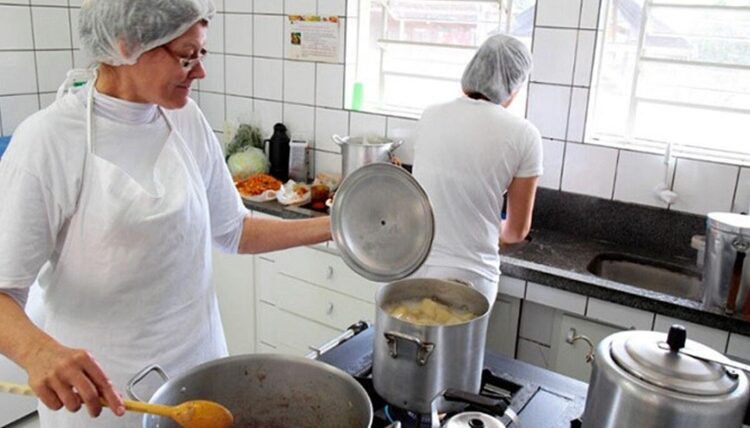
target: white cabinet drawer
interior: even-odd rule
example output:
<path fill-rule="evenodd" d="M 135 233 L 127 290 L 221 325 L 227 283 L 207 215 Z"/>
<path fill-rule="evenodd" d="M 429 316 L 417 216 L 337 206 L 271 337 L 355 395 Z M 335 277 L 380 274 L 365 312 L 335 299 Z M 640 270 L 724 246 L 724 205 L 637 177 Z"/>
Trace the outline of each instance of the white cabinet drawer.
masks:
<path fill-rule="evenodd" d="M 257 344 L 256 348 L 256 352 L 261 354 L 276 353 L 278 352 L 276 347 L 273 346 L 261 341 L 260 340 Z"/>
<path fill-rule="evenodd" d="M 750 361 L 750 337 L 732 333 L 730 335 L 729 342 L 727 350 L 727 354 L 733 357 L 741 359 L 745 361 Z"/>
<path fill-rule="evenodd" d="M 683 325 L 686 329 L 688 338 L 710 347 L 724 354 L 728 340 L 728 332 L 723 331 L 686 321 L 657 314 L 655 319 L 654 330 L 660 332 L 667 333 L 671 325 L 676 324 Z"/>
<path fill-rule="evenodd" d="M 552 361 L 551 368 L 555 371 L 584 382 L 589 382 L 592 365 L 586 361 L 587 354 L 591 351 L 591 347 L 582 339 L 570 343 L 566 340 L 569 334 L 587 337 L 593 344 L 595 349 L 599 342 L 608 336 L 620 330 L 616 327 L 586 319 L 583 319 L 568 315 L 562 315 L 559 328 L 553 336 L 551 349 Z"/>
<path fill-rule="evenodd" d="M 586 306 L 586 297 L 573 293 L 532 282 L 528 282 L 526 290 L 526 299 L 536 303 L 580 315 L 584 315 Z"/>
<path fill-rule="evenodd" d="M 254 270 L 257 298 L 257 300 L 274 304 L 273 295 L 271 292 L 275 281 L 276 269 L 276 264 L 272 261 L 257 256 L 255 259 Z"/>
<path fill-rule="evenodd" d="M 328 290 L 279 273 L 275 278 L 275 283 L 272 289 L 277 307 L 343 331 L 352 324 L 360 320 L 373 320 L 375 312 L 374 304 L 361 301 L 339 293 Z"/>
<path fill-rule="evenodd" d="M 639 330 L 651 330 L 654 318 L 654 314 L 649 312 L 621 305 L 608 302 L 593 298 L 589 298 L 589 300 L 586 317 L 599 320 L 627 329 L 633 328 Z"/>
<path fill-rule="evenodd" d="M 519 279 L 501 275 L 499 279 L 498 286 L 498 293 L 503 294 L 520 299 L 524 298 L 526 290 L 526 281 Z"/>
<path fill-rule="evenodd" d="M 302 355 L 310 352 L 310 346 L 320 346 L 340 334 L 343 330 L 338 330 L 295 315 L 270 305 L 261 302 L 258 306 L 259 313 L 258 332 L 260 342 L 275 348 L 274 352 L 289 353 L 290 350 L 294 350 L 293 354 Z"/>
<path fill-rule="evenodd" d="M 278 271 L 293 277 L 342 293 L 370 302 L 374 302 L 374 297 L 379 285 L 360 276 L 348 267 L 339 256 L 326 252 L 307 247 L 298 247 L 277 254 Z"/>

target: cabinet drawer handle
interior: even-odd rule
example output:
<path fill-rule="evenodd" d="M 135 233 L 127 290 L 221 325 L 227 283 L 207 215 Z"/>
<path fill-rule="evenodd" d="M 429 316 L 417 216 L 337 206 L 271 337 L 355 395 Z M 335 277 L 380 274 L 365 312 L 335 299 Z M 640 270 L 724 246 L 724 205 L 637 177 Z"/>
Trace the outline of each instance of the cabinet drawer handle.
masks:
<path fill-rule="evenodd" d="M 583 335 L 578 335 L 575 328 L 570 328 L 566 336 L 565 341 L 573 346 L 578 340 L 584 341 L 588 345 L 589 349 L 585 358 L 586 363 L 591 364 L 595 358 L 594 353 L 595 348 L 593 342 L 587 336 Z"/>
<path fill-rule="evenodd" d="M 326 312 L 327 315 L 331 315 L 333 313 L 334 309 L 334 304 L 331 302 L 329 302 L 327 307 Z"/>
<path fill-rule="evenodd" d="M 326 273 L 326 277 L 327 279 L 331 279 L 332 278 L 334 274 L 334 270 L 332 266 L 328 266 L 327 269 Z"/>

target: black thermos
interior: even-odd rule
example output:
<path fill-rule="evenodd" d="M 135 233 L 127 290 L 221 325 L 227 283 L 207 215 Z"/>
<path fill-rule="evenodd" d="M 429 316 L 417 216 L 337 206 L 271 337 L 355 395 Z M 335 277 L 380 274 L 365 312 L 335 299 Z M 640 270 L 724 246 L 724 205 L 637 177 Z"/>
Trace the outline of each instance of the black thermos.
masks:
<path fill-rule="evenodd" d="M 270 166 L 270 174 L 274 177 L 283 182 L 288 181 L 288 175 L 290 148 L 290 139 L 287 133 L 287 129 L 285 125 L 281 123 L 274 124 L 274 132 L 270 139 L 266 140 L 268 145 Z"/>

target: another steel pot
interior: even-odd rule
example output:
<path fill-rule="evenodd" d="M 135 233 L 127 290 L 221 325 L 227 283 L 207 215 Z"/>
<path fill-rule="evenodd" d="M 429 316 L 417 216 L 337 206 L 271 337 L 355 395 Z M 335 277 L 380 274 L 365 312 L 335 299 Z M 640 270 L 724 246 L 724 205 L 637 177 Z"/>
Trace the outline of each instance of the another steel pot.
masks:
<path fill-rule="evenodd" d="M 683 354 L 678 350 L 683 348 L 719 361 L 726 360 L 723 355 L 705 346 L 690 340 L 685 341 L 685 334 L 678 338 L 671 333 L 680 328 L 674 328 L 669 334 L 646 331 L 627 331 L 613 334 L 601 341 L 597 348 L 587 396 L 586 406 L 582 419 L 584 428 L 701 428 L 708 427 L 741 428 L 749 398 L 748 379 L 743 372 L 728 369 L 721 364 L 711 363 Z"/>
<path fill-rule="evenodd" d="M 365 391 L 351 376 L 336 368 L 324 363 L 300 357 L 266 354 L 229 357 L 208 362 L 164 383 L 151 398 L 150 403 L 174 405 L 191 399 L 203 399 L 215 401 L 225 406 L 233 413 L 236 427 L 313 428 L 366 428 L 371 425 L 373 414 L 372 405 Z M 156 416 L 144 415 L 143 428 L 178 428 L 176 424 L 169 419 Z M 156 365 L 142 370 L 130 383 L 128 391 L 152 370 L 166 377 Z"/>
<path fill-rule="evenodd" d="M 433 399 L 447 389 L 452 388 L 472 393 L 478 393 L 480 389 L 490 305 L 485 296 L 469 286 L 460 282 L 435 279 L 419 278 L 401 280 L 382 286 L 376 296 L 376 315 L 373 364 L 373 381 L 376 391 L 388 402 L 396 406 L 422 414 L 427 414 L 432 411 Z M 383 308 L 390 304 L 426 297 L 432 298 L 449 305 L 464 307 L 478 316 L 463 324 L 427 326 L 414 324 L 392 317 Z M 450 402 L 439 396 L 434 404 L 439 412 L 459 411 L 464 405 L 460 403 Z"/>
<path fill-rule="evenodd" d="M 337 135 L 332 136 L 333 141 L 341 147 L 342 155 L 342 179 L 358 168 L 372 163 L 383 162 L 390 162 L 392 152 L 396 150 L 403 142 L 403 140 L 378 142 L 379 143 L 367 142 L 361 137 L 341 137 Z"/>

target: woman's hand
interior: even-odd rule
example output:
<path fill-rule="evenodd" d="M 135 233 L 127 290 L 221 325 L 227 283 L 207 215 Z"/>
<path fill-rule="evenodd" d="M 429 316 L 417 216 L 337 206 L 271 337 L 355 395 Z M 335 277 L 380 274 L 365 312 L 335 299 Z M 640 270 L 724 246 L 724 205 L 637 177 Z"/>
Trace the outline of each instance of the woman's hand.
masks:
<path fill-rule="evenodd" d="M 122 416 L 125 410 L 123 400 L 114 389 L 111 383 L 91 354 L 85 350 L 69 348 L 50 340 L 27 359 L 26 369 L 29 376 L 29 385 L 41 401 L 48 407 L 56 411 L 63 407 L 72 412 L 77 412 L 84 404 L 92 417 L 98 417 L 102 410 L 102 398 L 117 416 Z"/>

